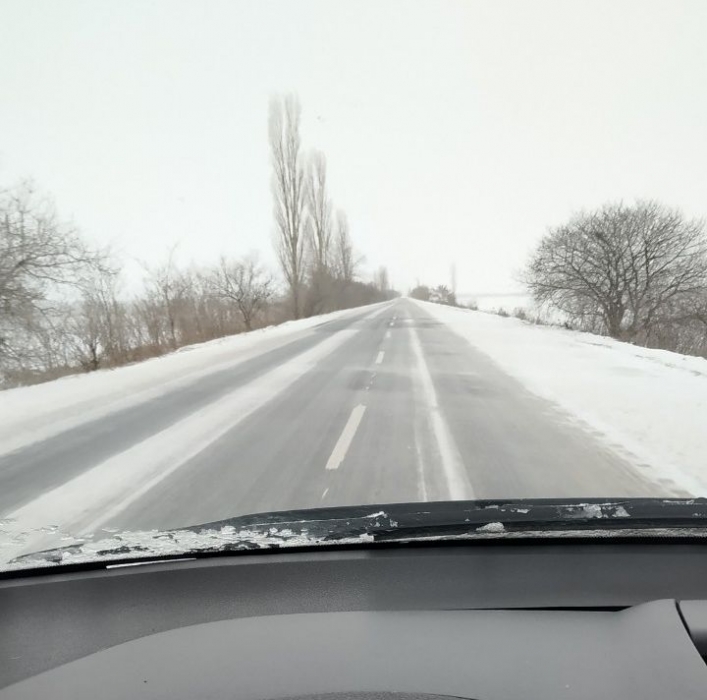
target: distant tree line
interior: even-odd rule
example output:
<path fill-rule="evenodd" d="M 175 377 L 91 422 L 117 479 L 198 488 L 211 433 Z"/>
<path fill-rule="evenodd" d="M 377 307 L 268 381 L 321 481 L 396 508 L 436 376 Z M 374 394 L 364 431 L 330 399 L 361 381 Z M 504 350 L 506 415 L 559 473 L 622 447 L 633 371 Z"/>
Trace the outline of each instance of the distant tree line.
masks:
<path fill-rule="evenodd" d="M 106 251 L 91 248 L 73 227 L 61 221 L 52 202 L 25 182 L 0 192 L 0 388 L 43 381 L 72 373 L 114 367 L 163 354 L 180 347 L 254 329 L 286 320 L 392 299 L 386 268 L 378 268 L 371 283 L 360 280 L 361 257 L 355 252 L 345 212 L 334 209 L 328 192 L 326 162 L 323 153 L 302 154 L 299 139 L 300 108 L 295 97 L 272 100 L 270 115 L 270 136 L 276 233 L 274 242 L 283 280 L 265 266 L 255 253 L 241 258 L 222 257 L 207 266 L 179 265 L 173 248 L 161 265 L 146 269 L 141 289 L 127 291 L 119 262 Z"/>
<path fill-rule="evenodd" d="M 524 279 L 536 303 L 560 311 L 571 327 L 602 334 L 641 345 L 672 350 L 683 353 L 707 356 L 707 236 L 703 222 L 686 218 L 681 212 L 654 201 L 639 201 L 634 204 L 608 204 L 595 211 L 578 213 L 563 225 L 550 229 L 538 244 L 525 270 Z"/>
<path fill-rule="evenodd" d="M 416 299 L 445 305 L 458 306 L 455 293 L 445 285 L 438 285 L 434 287 L 429 287 L 425 285 L 418 285 L 410 291 L 410 296 Z"/>

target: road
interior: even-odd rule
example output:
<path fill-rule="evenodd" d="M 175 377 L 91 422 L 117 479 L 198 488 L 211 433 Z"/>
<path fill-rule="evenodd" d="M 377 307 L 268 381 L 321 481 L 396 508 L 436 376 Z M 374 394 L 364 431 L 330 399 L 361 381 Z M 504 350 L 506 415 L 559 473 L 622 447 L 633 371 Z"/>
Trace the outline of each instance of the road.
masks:
<path fill-rule="evenodd" d="M 352 312 L 347 318 L 322 323 L 310 332 L 230 368 L 222 369 L 136 406 L 113 413 L 0 457 L 0 516 L 61 525 L 81 530 L 174 528 L 255 512 L 324 506 L 465 498 L 606 497 L 657 495 L 657 487 L 642 479 L 638 471 L 551 403 L 535 396 L 481 353 L 409 299 Z"/>

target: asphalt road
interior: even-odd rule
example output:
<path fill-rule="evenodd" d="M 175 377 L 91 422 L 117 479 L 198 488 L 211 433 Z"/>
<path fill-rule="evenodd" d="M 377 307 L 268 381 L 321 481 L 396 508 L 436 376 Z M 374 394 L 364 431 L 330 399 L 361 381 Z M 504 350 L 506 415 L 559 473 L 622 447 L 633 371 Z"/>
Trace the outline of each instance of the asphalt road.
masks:
<path fill-rule="evenodd" d="M 220 370 L 177 390 L 0 457 L 0 518 L 30 513 L 38 524 L 41 520 L 76 528 L 165 529 L 201 523 L 255 512 L 324 506 L 467 498 L 658 496 L 658 489 L 602 441 L 549 402 L 535 396 L 470 345 L 409 300 L 402 299 L 321 324 L 310 333 L 227 370 Z M 140 464 L 159 465 L 143 476 Z M 60 524 L 65 509 L 68 521 Z"/>

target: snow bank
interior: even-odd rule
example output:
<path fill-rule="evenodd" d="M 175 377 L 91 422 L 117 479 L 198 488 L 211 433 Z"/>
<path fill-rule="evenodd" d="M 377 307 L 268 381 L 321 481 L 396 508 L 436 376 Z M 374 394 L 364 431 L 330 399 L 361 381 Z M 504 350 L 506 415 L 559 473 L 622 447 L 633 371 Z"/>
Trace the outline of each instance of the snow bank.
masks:
<path fill-rule="evenodd" d="M 174 389 L 197 381 L 200 377 L 238 364 L 312 333 L 316 327 L 326 322 L 361 312 L 360 307 L 281 324 L 254 331 L 181 348 L 173 353 L 124 367 L 65 377 L 54 381 L 27 387 L 21 387 L 0 392 L 0 454 L 6 453 L 71 428 L 88 420 L 92 420 L 150 399 Z M 365 307 L 371 311 L 390 302 Z"/>
<path fill-rule="evenodd" d="M 643 473 L 660 482 L 671 482 L 694 496 L 707 496 L 707 360 L 666 351 L 648 349 L 594 335 L 550 327 L 537 326 L 515 319 L 423 302 L 416 302 L 437 319 L 465 338 L 476 348 L 491 357 L 499 367 L 519 380 L 532 392 L 557 403 L 580 421 L 599 432 L 608 443 L 621 448 L 622 453 L 628 452 Z"/>

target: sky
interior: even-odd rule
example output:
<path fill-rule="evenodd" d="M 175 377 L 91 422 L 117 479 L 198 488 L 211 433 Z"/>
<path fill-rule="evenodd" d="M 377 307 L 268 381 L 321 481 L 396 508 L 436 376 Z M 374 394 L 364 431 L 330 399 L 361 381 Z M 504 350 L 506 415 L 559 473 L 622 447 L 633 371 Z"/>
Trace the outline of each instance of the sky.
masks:
<path fill-rule="evenodd" d="M 257 250 L 275 266 L 267 125 L 268 104 L 271 96 L 296 92 L 302 105 L 302 145 L 326 153 L 332 199 L 347 214 L 356 248 L 367 257 L 363 273 L 387 264 L 393 284 L 405 292 L 414 283 L 449 284 L 451 265 L 456 265 L 457 291 L 499 293 L 519 290 L 517 275 L 540 236 L 575 212 L 611 201 L 656 198 L 695 217 L 707 216 L 707 2 L 671 0 L 514 1 L 434 0 L 283 0 L 111 0 L 0 0 L 0 188 L 28 177 L 53 197 L 62 217 L 74 222 L 88 240 L 113 247 L 126 260 L 128 280 L 135 279 L 141 264 L 157 265 L 175 244 L 181 262 L 209 263 L 222 254 L 238 256 Z"/>

